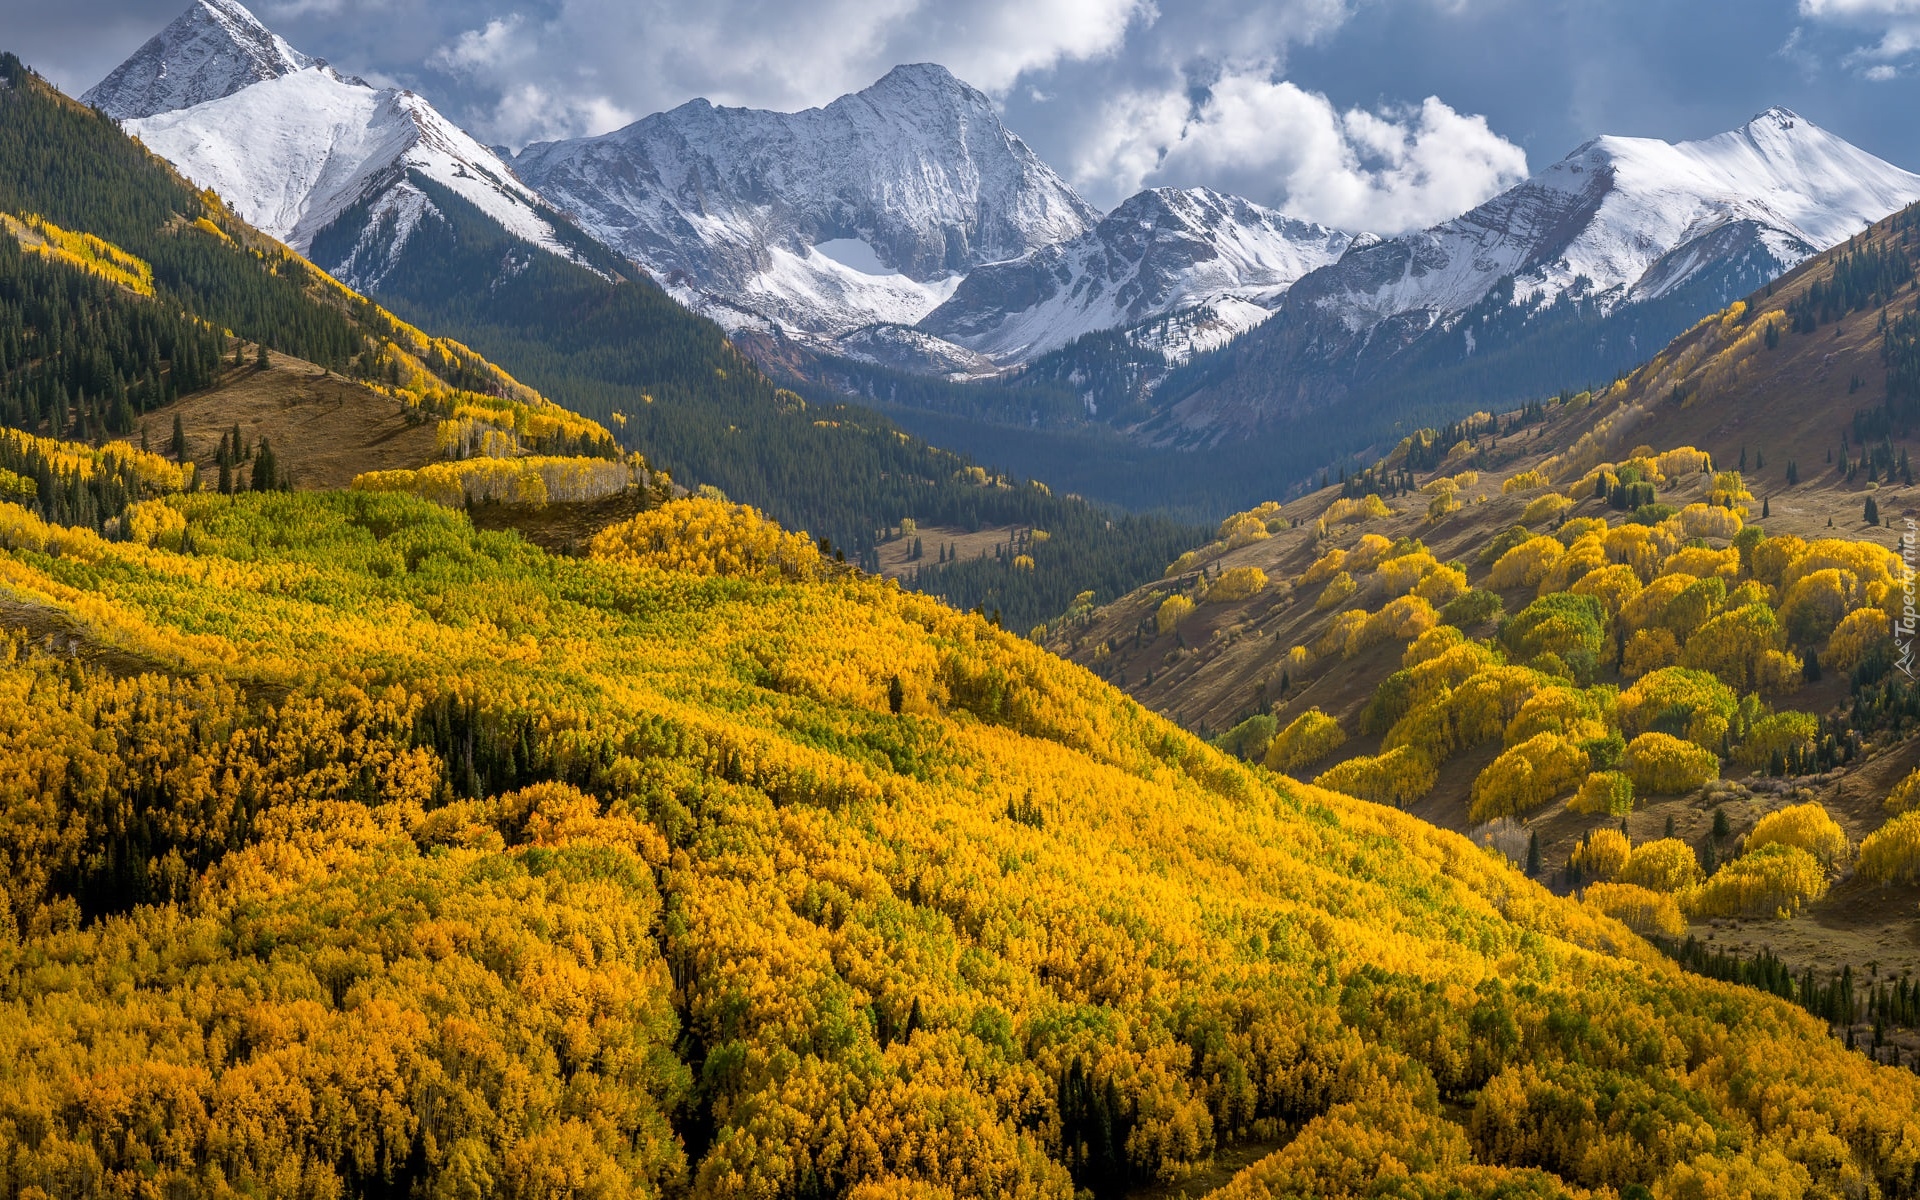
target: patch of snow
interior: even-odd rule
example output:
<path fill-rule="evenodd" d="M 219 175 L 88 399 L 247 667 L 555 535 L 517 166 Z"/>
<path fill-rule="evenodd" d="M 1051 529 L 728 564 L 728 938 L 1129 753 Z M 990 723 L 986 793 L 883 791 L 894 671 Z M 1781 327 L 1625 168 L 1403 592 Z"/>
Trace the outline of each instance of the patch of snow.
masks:
<path fill-rule="evenodd" d="M 851 238 L 836 238 L 819 243 L 813 248 L 819 253 L 860 273 L 877 276 L 896 274 L 882 262 L 876 250 L 865 239 Z"/>
<path fill-rule="evenodd" d="M 1273 315 L 1272 309 L 1240 297 L 1223 296 L 1200 305 L 1171 313 L 1127 331 L 1128 341 L 1135 346 L 1157 350 L 1169 367 L 1182 365 L 1196 355 L 1221 348 L 1237 337 L 1263 323 Z"/>
<path fill-rule="evenodd" d="M 769 249 L 767 269 L 746 279 L 737 299 L 748 307 L 794 329 L 836 333 L 875 323 L 913 325 L 950 296 L 963 277 L 955 275 L 923 283 L 900 273 L 874 274 L 862 271 L 826 255 L 819 246 L 809 247 L 804 257 L 777 246 Z"/>

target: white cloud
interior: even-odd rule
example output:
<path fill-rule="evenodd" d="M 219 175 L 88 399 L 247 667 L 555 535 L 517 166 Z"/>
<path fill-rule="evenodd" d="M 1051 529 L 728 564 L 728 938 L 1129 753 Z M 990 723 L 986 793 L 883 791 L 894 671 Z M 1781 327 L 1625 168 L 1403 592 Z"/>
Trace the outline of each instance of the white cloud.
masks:
<path fill-rule="evenodd" d="M 476 73 L 493 70 L 526 56 L 529 46 L 523 35 L 526 20 L 520 13 L 512 13 L 503 18 L 490 19 L 482 29 L 465 31 L 450 45 L 439 48 L 428 59 L 429 65 L 459 73 Z"/>
<path fill-rule="evenodd" d="M 1900 63 L 1920 51 L 1920 0 L 1800 0 L 1799 11 L 1803 16 L 1877 36 L 1878 40 L 1858 47 L 1843 59 L 1844 65 L 1858 69 L 1868 80 L 1883 81 L 1898 77 Z"/>
<path fill-rule="evenodd" d="M 1088 142 L 1074 167 L 1080 182 L 1127 192 L 1149 185 L 1184 185 L 1199 181 L 1279 206 L 1295 215 L 1343 228 L 1392 234 L 1455 216 L 1526 177 L 1525 151 L 1492 131 L 1483 117 L 1460 114 L 1434 96 L 1412 107 L 1339 111 L 1325 96 L 1261 74 L 1230 74 L 1216 81 L 1197 105 L 1177 89 L 1121 95 L 1109 103 L 1101 132 Z"/>
<path fill-rule="evenodd" d="M 1800 0 L 1800 10 L 1803 15 L 1820 18 L 1861 18 L 1876 19 L 1904 16 L 1920 16 L 1920 0 Z"/>
<path fill-rule="evenodd" d="M 789 109 L 821 104 L 871 83 L 902 62 L 937 61 L 981 89 L 1002 94 L 1028 73 L 1111 54 L 1123 44 L 1130 26 L 1156 18 L 1153 0 L 825 0 L 805 5 L 769 0 L 557 0 L 537 22 L 516 15 L 490 20 L 440 47 L 430 60 L 433 67 L 468 77 L 510 65 L 513 80 L 501 80 L 501 113 L 523 127 L 562 126 L 575 119 L 564 111 L 541 115 L 536 100 L 576 107 L 603 102 L 623 110 L 653 111 L 700 95 L 718 103 Z"/>
<path fill-rule="evenodd" d="M 577 95 L 560 97 L 533 83 L 523 83 L 505 90 L 491 112 L 489 134 L 496 140 L 514 145 L 559 138 L 597 135 L 623 127 L 636 119 L 638 115 L 603 96 Z"/>
<path fill-rule="evenodd" d="M 312 16 L 332 17 L 343 11 L 343 0 L 277 0 L 260 6 L 254 10 L 269 22 L 288 20 Z"/>

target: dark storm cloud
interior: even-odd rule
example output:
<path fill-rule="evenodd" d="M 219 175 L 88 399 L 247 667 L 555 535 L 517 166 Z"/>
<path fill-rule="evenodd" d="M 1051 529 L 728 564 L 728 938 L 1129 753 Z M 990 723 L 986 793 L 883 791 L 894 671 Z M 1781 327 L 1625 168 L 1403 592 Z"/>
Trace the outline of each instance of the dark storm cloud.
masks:
<path fill-rule="evenodd" d="M 724 103 L 790 108 L 823 103 L 905 61 L 939 61 L 1000 99 L 1010 125 L 1102 206 L 1145 184 L 1211 185 L 1345 226 L 1396 230 L 1455 212 L 1601 132 L 1680 138 L 1711 135 L 1779 102 L 1894 162 L 1920 168 L 1920 130 L 1913 122 L 1920 0 L 1568 0 L 864 0 L 257 0 L 256 11 L 298 47 L 372 80 L 414 87 L 487 140 L 508 143 L 602 131 L 699 95 Z M 83 90 L 177 14 L 184 0 L 0 0 L 0 39 L 73 94 Z"/>

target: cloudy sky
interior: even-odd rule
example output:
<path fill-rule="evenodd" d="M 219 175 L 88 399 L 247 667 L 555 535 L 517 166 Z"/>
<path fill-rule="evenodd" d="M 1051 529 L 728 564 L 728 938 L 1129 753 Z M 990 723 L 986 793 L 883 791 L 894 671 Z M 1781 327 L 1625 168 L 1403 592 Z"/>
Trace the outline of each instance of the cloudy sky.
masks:
<path fill-rule="evenodd" d="M 507 144 L 605 131 L 700 95 L 719 103 L 790 109 L 816 105 L 872 82 L 897 62 L 937 61 L 997 98 L 1010 126 L 1102 208 L 1147 184 L 1211 185 L 1335 225 L 1392 232 L 1454 215 L 1600 132 L 1688 139 L 1726 130 L 1778 103 L 1907 168 L 1920 166 L 1920 0 L 401 0 L 252 0 L 255 11 L 296 46 L 373 81 L 411 86 L 488 141 Z M 0 42 L 77 95 L 179 13 L 184 0 L 0 0 Z"/>

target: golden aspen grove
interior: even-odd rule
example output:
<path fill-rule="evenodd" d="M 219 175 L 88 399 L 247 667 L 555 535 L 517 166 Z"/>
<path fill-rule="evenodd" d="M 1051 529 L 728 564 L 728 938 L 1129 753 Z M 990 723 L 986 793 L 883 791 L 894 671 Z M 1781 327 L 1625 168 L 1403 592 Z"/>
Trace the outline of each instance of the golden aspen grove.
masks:
<path fill-rule="evenodd" d="M 1566 479 L 1540 533 L 1519 521 L 1480 547 L 1476 562 L 1441 562 L 1418 537 L 1359 532 L 1347 545 L 1327 545 L 1336 526 L 1379 521 L 1392 510 L 1339 497 L 1306 530 L 1298 576 L 1262 580 L 1299 640 L 1283 658 L 1289 684 L 1358 677 L 1369 696 L 1350 728 L 1318 707 L 1282 707 L 1220 740 L 1240 755 L 1323 787 L 1402 808 L 1430 801 L 1426 816 L 1457 812 L 1471 828 L 1567 813 L 1624 818 L 1651 801 L 1700 795 L 1726 771 L 1813 777 L 1857 757 L 1861 735 L 1838 717 L 1787 706 L 1813 690 L 1820 663 L 1873 683 L 1889 673 L 1904 569 L 1897 554 L 1866 539 L 1773 535 L 1751 523 L 1753 497 L 1738 471 L 1716 470 L 1709 455 L 1688 446 L 1661 452 L 1640 446 L 1625 463 L 1556 457 L 1507 477 L 1500 493 L 1524 498 Z M 1620 830 L 1589 830 L 1565 857 L 1564 884 L 1618 880 L 1662 896 L 1659 915 L 1615 889 L 1593 902 L 1644 932 L 1678 935 L 1677 913 L 1694 918 L 1791 917 L 1826 895 L 1831 879 L 1849 868 L 1850 837 L 1816 801 L 1762 814 L 1718 875 L 1700 879 L 1694 847 L 1670 839 L 1634 847 Z M 1288 528 L 1285 512 L 1268 507 L 1224 521 L 1219 541 L 1172 564 L 1170 576 L 1194 570 L 1198 595 L 1259 568 L 1210 563 L 1234 548 L 1234 532 L 1258 523 L 1265 542 Z M 1703 499 L 1612 517 L 1598 501 L 1624 487 L 1696 487 Z M 1462 798 L 1437 794 L 1445 767 L 1486 747 Z M 1879 701 L 1897 732 L 1907 700 L 1888 683 Z M 1163 616 L 1197 611 L 1186 591 L 1158 600 Z M 1625 875 L 1626 862 L 1659 849 L 1670 861 Z M 1347 664 L 1386 651 L 1388 665 L 1374 677 Z M 1872 860 L 1877 878 L 1904 878 L 1880 849 Z M 1906 810 L 1910 780 L 1887 795 L 1887 812 Z M 1599 506 L 1598 515 L 1567 515 L 1582 498 Z M 1436 480 L 1448 495 L 1474 472 Z M 1470 586 L 1469 569 L 1482 572 L 1483 589 Z M 1349 734 L 1369 739 L 1356 754 Z"/>
<path fill-rule="evenodd" d="M 1665 925 L 1655 887 L 1685 882 L 1654 861 L 1605 902 L 1560 900 L 1484 850 L 1406 815 L 1242 766 L 1033 645 L 880 580 L 825 569 L 747 510 L 680 500 L 605 533 L 588 558 L 555 557 L 404 494 L 354 492 L 163 498 L 184 525 L 185 552 L 131 541 L 16 545 L 0 559 L 6 602 L 50 632 L 5 641 L 0 672 L 7 920 L 0 927 L 0 1185 L 7 1195 L 1062 1196 L 1180 1178 L 1235 1143 L 1275 1147 L 1231 1184 L 1234 1195 L 1911 1194 L 1920 1175 L 1920 1078 L 1851 1055 L 1790 1003 L 1684 974 L 1628 931 Z"/>
<path fill-rule="evenodd" d="M 1626 926 L 1690 973 L 1771 994 L 1810 1013 L 1832 1043 L 1880 1065 L 1920 1069 L 1915 1007 L 1920 771 L 1908 630 L 1914 485 L 1905 442 L 1912 430 L 1914 297 L 1920 293 L 1920 209 L 1906 209 L 1698 324 L 1651 361 L 1605 386 L 1413 432 L 1298 494 L 1224 519 L 1212 540 L 1174 559 L 1160 581 L 1048 627 L 1043 641 L 1239 759 L 1285 778 L 1385 804 L 1461 834 L 1551 891 Z M 1657 1194 L 1778 1195 L 1779 1180 L 1684 1182 L 1677 1170 L 1644 1185 Z M 1259 570 L 1266 585 L 1241 602 L 1208 603 L 1217 582 Z M 1234 1187 L 1262 1177 L 1283 1193 L 1292 1177 L 1252 1168 Z M 1166 629 L 1150 618 L 1178 605 L 1183 619 Z"/>

